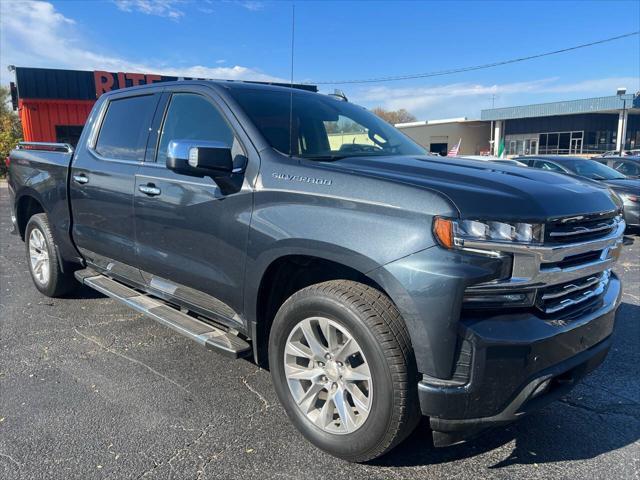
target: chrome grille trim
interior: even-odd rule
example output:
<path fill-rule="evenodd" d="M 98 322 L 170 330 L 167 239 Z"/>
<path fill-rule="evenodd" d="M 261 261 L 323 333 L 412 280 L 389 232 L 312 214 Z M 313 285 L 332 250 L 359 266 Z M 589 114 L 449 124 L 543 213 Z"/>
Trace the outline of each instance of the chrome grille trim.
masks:
<path fill-rule="evenodd" d="M 570 243 L 581 240 L 592 240 L 600 238 L 614 230 L 621 216 L 620 212 L 614 211 L 602 212 L 598 214 L 582 215 L 575 217 L 557 218 L 545 223 L 545 242 L 556 244 Z"/>
<path fill-rule="evenodd" d="M 591 276 L 586 279 L 583 284 L 580 282 L 570 283 L 562 287 L 562 291 L 560 291 L 553 293 L 544 293 L 541 298 L 543 300 L 549 300 L 559 298 L 570 294 L 576 291 L 584 289 L 596 284 L 600 282 L 602 276 Z"/>
<path fill-rule="evenodd" d="M 610 223 L 603 223 L 599 224 L 595 227 L 589 228 L 583 226 L 579 226 L 575 227 L 573 231 L 553 231 L 549 233 L 549 237 L 566 237 L 578 235 L 583 235 L 600 232 L 600 231 L 611 230 L 615 227 L 616 222 L 614 218 Z"/>
<path fill-rule="evenodd" d="M 546 314 L 552 314 L 584 302 L 600 295 L 604 292 L 609 282 L 610 276 L 610 271 L 606 270 L 597 278 L 596 282 L 587 282 L 583 285 L 564 293 L 565 298 L 557 302 L 550 303 L 544 302 L 545 295 L 542 296 L 543 302 L 537 306 Z M 596 288 L 589 288 L 593 286 Z"/>

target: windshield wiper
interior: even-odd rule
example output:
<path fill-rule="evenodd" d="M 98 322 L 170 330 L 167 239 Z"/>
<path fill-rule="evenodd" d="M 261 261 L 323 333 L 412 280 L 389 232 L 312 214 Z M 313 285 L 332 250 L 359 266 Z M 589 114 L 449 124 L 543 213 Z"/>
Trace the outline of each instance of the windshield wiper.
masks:
<path fill-rule="evenodd" d="M 343 159 L 349 156 L 347 155 L 315 155 L 311 156 L 299 156 L 302 158 L 312 160 L 316 160 L 331 161 Z"/>

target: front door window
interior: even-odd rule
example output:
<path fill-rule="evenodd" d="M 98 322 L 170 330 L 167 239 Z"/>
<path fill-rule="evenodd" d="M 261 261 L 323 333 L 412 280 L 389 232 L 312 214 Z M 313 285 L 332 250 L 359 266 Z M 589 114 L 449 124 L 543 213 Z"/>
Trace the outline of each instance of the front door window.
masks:
<path fill-rule="evenodd" d="M 231 148 L 234 143 L 233 131 L 217 108 L 203 96 L 190 93 L 175 93 L 172 97 L 162 128 L 157 157 L 159 163 L 165 163 L 169 142 L 173 140 L 194 140 L 219 142 Z"/>

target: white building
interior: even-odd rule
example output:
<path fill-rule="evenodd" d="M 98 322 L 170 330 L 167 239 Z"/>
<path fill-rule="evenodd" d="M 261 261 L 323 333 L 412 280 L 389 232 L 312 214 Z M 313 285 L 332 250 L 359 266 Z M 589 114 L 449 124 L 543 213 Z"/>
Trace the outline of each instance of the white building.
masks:
<path fill-rule="evenodd" d="M 475 120 L 470 120 L 465 117 L 446 119 L 422 121 L 396 124 L 395 126 L 408 136 L 434 154 L 446 155 L 447 151 L 461 140 L 459 155 L 478 155 L 489 152 L 490 148 L 489 140 L 491 135 L 490 122 Z"/>

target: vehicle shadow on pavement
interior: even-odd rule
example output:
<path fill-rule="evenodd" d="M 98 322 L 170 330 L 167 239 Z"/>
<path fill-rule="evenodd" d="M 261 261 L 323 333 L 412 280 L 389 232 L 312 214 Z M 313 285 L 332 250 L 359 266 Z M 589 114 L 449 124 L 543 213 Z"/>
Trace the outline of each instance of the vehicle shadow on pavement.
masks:
<path fill-rule="evenodd" d="M 433 447 L 430 428 L 426 417 L 411 436 L 388 454 L 370 464 L 382 466 L 413 466 L 448 463 L 485 454 L 513 442 L 514 446 L 506 458 L 487 466 L 488 469 L 498 469 L 517 464 L 541 464 L 555 462 L 590 459 L 632 444 L 640 439 L 640 400 L 638 393 L 638 367 L 633 367 L 633 350 L 637 349 L 637 341 L 640 336 L 640 306 L 624 302 L 619 309 L 613 348 L 601 369 L 588 376 L 567 396 L 508 426 L 487 431 L 464 444 L 442 448 Z M 491 462 L 495 462 L 495 455 L 485 455 Z"/>
<path fill-rule="evenodd" d="M 79 284 L 79 286 L 69 293 L 63 296 L 64 299 L 92 299 L 105 298 L 107 296 L 85 285 Z"/>
<path fill-rule="evenodd" d="M 529 465 L 587 459 L 630 445 L 640 438 L 640 428 L 631 428 L 617 432 L 615 436 L 609 435 L 605 438 L 599 438 L 597 442 L 585 441 L 582 428 L 578 431 L 572 430 L 573 424 L 563 421 L 561 413 L 545 414 L 541 412 L 521 420 L 519 424 L 487 431 L 481 436 L 464 444 L 437 449 L 433 445 L 430 432 L 426 422 L 402 445 L 375 463 L 386 466 L 412 466 L 442 464 L 458 461 L 462 459 L 480 456 L 504 446 L 514 440 L 515 446 L 508 456 L 496 463 L 486 466 L 487 469 L 498 469 L 514 465 Z M 556 429 L 555 435 L 561 436 L 564 440 L 560 446 L 557 441 L 550 441 L 549 428 Z M 601 423 L 602 419 L 597 413 L 593 413 L 592 418 L 593 423 Z M 583 428 L 588 429 L 590 425 L 586 423 Z"/>

